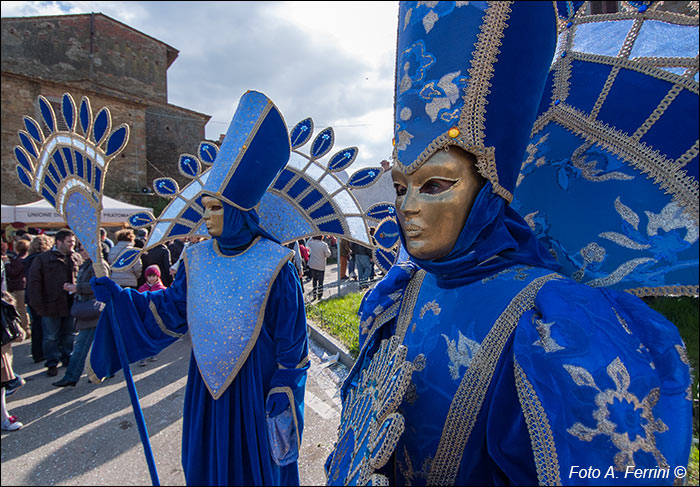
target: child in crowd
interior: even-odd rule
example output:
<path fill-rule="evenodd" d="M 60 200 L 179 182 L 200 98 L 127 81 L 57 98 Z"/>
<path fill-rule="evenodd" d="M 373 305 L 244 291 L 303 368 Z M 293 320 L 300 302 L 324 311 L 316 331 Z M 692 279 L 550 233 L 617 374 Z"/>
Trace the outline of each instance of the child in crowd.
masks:
<path fill-rule="evenodd" d="M 164 285 L 161 280 L 161 273 L 158 265 L 154 264 L 147 267 L 144 273 L 146 280 L 146 282 L 138 288 L 138 292 L 155 291 L 165 289 L 167 288 Z"/>
<path fill-rule="evenodd" d="M 161 273 L 158 265 L 154 264 L 147 267 L 144 273 L 146 280 L 146 282 L 138 288 L 138 292 L 155 291 L 166 289 L 161 280 Z M 138 362 L 139 367 L 147 365 L 146 358 Z M 157 360 L 157 356 L 152 356 L 147 359 L 152 362 Z"/>

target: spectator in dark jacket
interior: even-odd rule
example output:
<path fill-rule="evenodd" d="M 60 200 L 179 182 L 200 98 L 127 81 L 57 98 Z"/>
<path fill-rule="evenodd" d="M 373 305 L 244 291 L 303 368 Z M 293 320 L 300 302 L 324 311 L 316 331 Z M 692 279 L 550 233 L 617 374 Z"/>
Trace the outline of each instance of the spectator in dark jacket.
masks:
<path fill-rule="evenodd" d="M 144 248 L 146 244 L 148 235 L 148 231 L 144 228 L 136 230 L 135 235 L 136 236 L 135 240 L 134 245 L 137 248 Z"/>
<path fill-rule="evenodd" d="M 167 287 L 172 283 L 172 278 L 170 275 L 169 270 L 172 263 L 171 255 L 169 249 L 164 244 L 160 244 L 147 252 L 141 256 L 142 267 L 143 271 L 139 279 L 139 285 L 143 285 L 146 281 L 145 270 L 152 265 L 157 265 L 159 269 L 163 285 Z"/>
<path fill-rule="evenodd" d="M 38 363 L 44 360 L 43 351 L 43 332 L 42 328 L 41 317 L 31 304 L 28 285 L 25 289 L 25 302 L 29 311 L 31 334 L 31 351 L 34 362 Z M 33 262 L 38 255 L 51 249 L 54 244 L 54 239 L 48 235 L 40 234 L 33 238 L 30 244 L 28 256 L 24 259 L 25 275 L 25 280 L 28 282 L 29 271 Z"/>
<path fill-rule="evenodd" d="M 167 246 L 170 253 L 171 261 L 173 263 L 177 262 L 184 247 L 184 239 L 178 238 L 167 243 Z"/>
<path fill-rule="evenodd" d="M 27 338 L 31 336 L 29 317 L 27 313 L 25 302 L 25 290 L 26 286 L 25 265 L 25 259 L 28 255 L 28 251 L 30 242 L 22 239 L 18 239 L 15 244 L 16 257 L 6 265 L 7 290 L 15 298 L 15 306 L 21 321 L 21 325 L 25 332 Z"/>
<path fill-rule="evenodd" d="M 46 359 L 47 375 L 54 378 L 58 373 L 58 361 L 68 365 L 74 344 L 75 334 L 75 324 L 70 312 L 73 297 L 64 288 L 65 283 L 75 284 L 78 270 L 82 262 L 82 258 L 73 250 L 76 244 L 75 235 L 69 230 L 61 230 L 56 235 L 56 244 L 54 248 L 39 255 L 33 262 L 29 273 L 28 286 L 30 290 L 30 303 L 42 318 L 43 344 L 44 359 Z"/>
<path fill-rule="evenodd" d="M 51 384 L 58 387 L 75 386 L 83 372 L 85 361 L 91 346 L 99 318 L 99 316 L 93 319 L 75 318 L 76 326 L 78 333 L 70 362 L 62 379 Z M 94 301 L 94 295 L 90 283 L 90 279 L 95 276 L 93 265 L 86 250 L 83 246 L 78 252 L 84 261 L 78 272 L 76 284 L 65 284 L 65 289 L 76 296 L 73 298 L 82 301 Z M 105 275 L 109 275 L 109 267 L 104 259 L 101 263 Z"/>

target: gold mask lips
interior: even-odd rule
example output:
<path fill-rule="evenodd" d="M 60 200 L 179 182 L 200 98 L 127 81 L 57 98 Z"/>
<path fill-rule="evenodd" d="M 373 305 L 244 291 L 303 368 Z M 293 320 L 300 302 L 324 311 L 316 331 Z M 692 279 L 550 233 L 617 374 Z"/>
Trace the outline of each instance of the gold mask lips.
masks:
<path fill-rule="evenodd" d="M 476 171 L 474 156 L 454 146 L 451 150 L 439 151 L 432 156 L 415 172 L 407 174 L 402 166 L 395 166 L 391 173 L 397 193 L 396 204 L 398 219 L 404 234 L 408 253 L 417 258 L 425 260 L 434 260 L 446 256 L 452 250 L 463 227 L 475 199 L 482 185 L 483 180 Z"/>

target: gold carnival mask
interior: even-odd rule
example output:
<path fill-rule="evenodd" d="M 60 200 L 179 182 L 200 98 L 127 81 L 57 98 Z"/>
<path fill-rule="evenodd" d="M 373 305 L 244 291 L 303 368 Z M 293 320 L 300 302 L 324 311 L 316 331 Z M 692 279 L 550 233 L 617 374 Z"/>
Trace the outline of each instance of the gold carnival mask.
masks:
<path fill-rule="evenodd" d="M 223 231 L 224 219 L 224 210 L 223 203 L 218 199 L 208 196 L 202 196 L 202 204 L 205 210 L 203 218 L 204 218 L 207 229 L 209 233 L 212 237 L 217 237 L 221 235 Z"/>
<path fill-rule="evenodd" d="M 397 195 L 395 204 L 409 254 L 422 260 L 435 260 L 445 256 L 452 250 L 463 227 L 475 199 L 484 181 L 475 168 L 475 157 L 463 150 L 455 146 L 438 151 L 414 172 L 410 174 L 405 173 L 402 166 L 395 165 L 392 176 Z"/>

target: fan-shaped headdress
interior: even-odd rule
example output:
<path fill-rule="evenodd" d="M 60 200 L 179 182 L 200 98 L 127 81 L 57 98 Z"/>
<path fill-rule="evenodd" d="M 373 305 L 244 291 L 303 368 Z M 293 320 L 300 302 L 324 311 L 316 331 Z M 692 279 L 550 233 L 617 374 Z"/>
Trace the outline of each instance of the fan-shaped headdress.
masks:
<path fill-rule="evenodd" d="M 698 10 L 688 15 L 664 11 L 664 2 L 621 2 L 622 11 L 591 16 L 580 2 L 557 2 L 568 7 L 561 10 L 559 43 L 519 178 L 513 204 L 556 257 L 564 274 L 589 285 L 610 287 L 640 295 L 698 295 Z"/>

